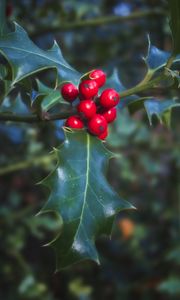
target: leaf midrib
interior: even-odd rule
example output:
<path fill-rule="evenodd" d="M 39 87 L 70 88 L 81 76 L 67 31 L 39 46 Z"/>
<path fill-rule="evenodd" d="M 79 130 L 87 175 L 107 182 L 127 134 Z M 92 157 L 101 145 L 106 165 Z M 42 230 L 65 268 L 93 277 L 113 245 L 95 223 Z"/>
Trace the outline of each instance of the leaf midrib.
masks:
<path fill-rule="evenodd" d="M 88 190 L 89 176 L 90 159 L 90 139 L 89 134 L 86 135 L 87 139 L 87 152 L 86 169 L 86 173 L 85 177 L 86 179 L 84 195 L 83 201 L 82 212 L 81 210 L 80 220 L 77 230 L 76 235 L 75 233 L 74 239 L 74 241 L 76 237 L 79 230 L 80 225 L 81 227 L 83 215 L 86 203 L 87 191 Z"/>
<path fill-rule="evenodd" d="M 34 52 L 28 51 L 24 49 L 15 47 L 1 46 L 1 48 L 13 49 L 14 50 L 19 50 L 19 51 L 31 54 L 36 55 L 49 60 L 50 61 L 51 61 L 57 64 L 65 67 L 66 68 L 71 69 L 70 67 L 62 63 L 59 63 L 59 61 L 54 60 L 50 58 L 46 55 L 42 55 L 37 53 L 38 52 Z M 43 51 L 41 48 L 40 51 Z"/>
<path fill-rule="evenodd" d="M 77 235 L 79 231 L 80 226 L 84 226 L 82 224 L 82 220 L 85 207 L 86 203 L 87 192 L 88 188 L 89 176 L 90 158 L 90 138 L 89 134 L 86 134 L 87 140 L 87 152 L 86 169 L 86 176 L 85 174 L 86 178 L 85 189 L 84 193 L 83 204 L 81 214 L 79 219 L 79 221 L 80 219 L 79 224 L 77 228 L 76 233 L 74 236 L 73 241 L 71 245 L 73 245 L 73 244 L 76 239 Z M 67 252 L 66 256 L 68 256 L 69 252 L 71 249 L 71 247 L 70 247 L 68 252 Z M 85 232 L 85 229 L 84 230 Z"/>

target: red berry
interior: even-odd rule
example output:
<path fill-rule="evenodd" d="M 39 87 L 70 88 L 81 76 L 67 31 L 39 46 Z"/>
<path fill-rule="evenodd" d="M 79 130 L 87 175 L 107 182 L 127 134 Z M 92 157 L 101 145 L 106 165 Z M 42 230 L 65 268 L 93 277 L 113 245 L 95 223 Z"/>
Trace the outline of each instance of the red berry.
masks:
<path fill-rule="evenodd" d="M 80 115 L 85 118 L 89 119 L 93 117 L 96 113 L 96 107 L 95 103 L 91 100 L 85 100 L 81 101 L 77 107 L 77 109 Z"/>
<path fill-rule="evenodd" d="M 85 80 L 81 82 L 79 86 L 79 91 L 82 97 L 83 95 L 84 99 L 89 99 L 97 95 L 98 91 L 98 86 L 96 82 L 97 81 L 91 80 Z"/>
<path fill-rule="evenodd" d="M 76 86 L 71 83 L 65 83 L 61 88 L 61 93 L 64 99 L 71 102 L 75 100 L 77 98 L 78 94 L 78 90 Z"/>
<path fill-rule="evenodd" d="M 108 129 L 99 135 L 98 136 L 99 139 L 104 140 L 108 135 Z"/>
<path fill-rule="evenodd" d="M 99 99 L 101 105 L 106 108 L 111 108 L 115 106 L 119 103 L 120 97 L 118 93 L 113 89 L 109 88 L 109 89 L 104 90 L 101 95 Z"/>
<path fill-rule="evenodd" d="M 113 122 L 116 118 L 117 114 L 117 111 L 115 107 L 113 107 L 103 112 L 102 114 L 108 123 L 109 123 Z"/>
<path fill-rule="evenodd" d="M 103 86 L 105 84 L 106 80 L 106 75 L 102 70 L 96 69 L 97 70 L 93 70 L 89 75 L 89 78 L 95 81 L 96 81 L 97 84 L 99 88 Z"/>
<path fill-rule="evenodd" d="M 68 117 L 65 123 L 65 127 L 66 126 L 71 128 L 80 129 L 84 127 L 84 125 L 82 121 L 79 117 L 80 116 L 72 116 Z"/>
<path fill-rule="evenodd" d="M 103 133 L 103 132 L 107 130 L 107 122 L 105 118 L 101 115 L 99 114 L 95 114 L 97 115 L 94 115 L 92 119 L 91 118 L 89 122 L 88 123 L 88 128 L 91 133 L 95 135 L 99 135 Z"/>

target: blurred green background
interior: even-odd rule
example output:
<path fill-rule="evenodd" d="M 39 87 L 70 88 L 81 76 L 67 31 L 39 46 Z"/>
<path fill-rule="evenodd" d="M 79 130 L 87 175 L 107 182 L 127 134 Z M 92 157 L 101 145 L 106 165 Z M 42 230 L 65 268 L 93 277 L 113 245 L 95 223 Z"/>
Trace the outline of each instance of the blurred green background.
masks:
<path fill-rule="evenodd" d="M 150 128 L 145 111 L 140 111 L 132 116 L 125 110 L 120 112 L 117 121 L 112 125 L 108 143 L 110 149 L 121 154 L 120 158 L 111 160 L 108 172 L 109 181 L 122 196 L 136 206 L 137 211 L 127 211 L 119 214 L 114 225 L 112 240 L 104 238 L 97 241 L 97 246 L 101 256 L 101 267 L 91 262 L 82 262 L 58 273 L 54 273 L 55 267 L 54 253 L 49 247 L 41 247 L 55 236 L 60 224 L 53 215 L 35 216 L 47 198 L 47 191 L 43 186 L 35 185 L 55 167 L 53 163 L 14 172 L 0 177 L 0 300 L 32 300 L 80 299 L 86 300 L 95 299 L 130 300 L 134 299 L 153 300 L 163 300 L 180 299 L 180 233 L 179 170 L 180 165 L 178 133 L 180 125 L 178 123 L 178 110 L 173 112 L 172 131 L 165 128 L 154 119 L 154 125 Z M 61 48 L 67 61 L 78 70 L 84 73 L 94 68 L 101 67 L 110 74 L 114 67 L 118 68 L 120 77 L 127 88 L 133 86 L 144 76 L 146 69 L 142 59 L 147 51 L 147 34 L 149 33 L 153 44 L 162 49 L 171 50 L 171 41 L 167 18 L 167 1 L 149 0 L 122 1 L 118 0 L 93 0 L 89 1 L 73 0 L 60 1 L 42 0 L 12 0 L 13 11 L 8 20 L 15 20 L 26 28 L 34 42 L 44 49 L 50 47 L 55 37 Z M 49 152 L 62 141 L 61 121 L 46 125 L 4 124 L 0 123 L 0 146 L 1 150 L 0 161 L 1 166 L 36 157 Z M 78 29 L 62 30 L 63 24 L 109 15 L 127 16 L 134 12 L 142 11 L 159 10 L 163 13 L 127 21 L 95 27 L 84 27 Z M 50 74 L 41 74 L 51 81 Z M 158 97 L 165 96 L 160 89 Z M 166 97 L 171 96 L 166 89 Z"/>

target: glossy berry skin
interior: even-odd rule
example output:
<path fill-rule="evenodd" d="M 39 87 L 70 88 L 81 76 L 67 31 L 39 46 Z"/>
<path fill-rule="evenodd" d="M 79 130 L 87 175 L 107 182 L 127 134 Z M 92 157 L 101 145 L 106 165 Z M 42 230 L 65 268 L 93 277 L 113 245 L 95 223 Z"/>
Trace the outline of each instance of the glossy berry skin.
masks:
<path fill-rule="evenodd" d="M 78 94 L 78 90 L 77 88 L 74 84 L 70 83 L 65 83 L 61 88 L 61 93 L 62 95 L 65 100 L 70 102 L 74 101 L 77 97 L 79 93 Z"/>
<path fill-rule="evenodd" d="M 85 118 L 90 119 L 96 114 L 96 103 L 95 105 L 94 101 L 90 100 L 84 100 L 82 101 L 81 101 L 77 107 L 78 113 L 79 113 L 81 117 Z"/>
<path fill-rule="evenodd" d="M 113 107 L 109 109 L 103 112 L 102 111 L 102 116 L 104 116 L 104 117 L 108 123 L 109 123 L 113 122 L 116 118 L 117 114 L 117 111 L 115 107 Z"/>
<path fill-rule="evenodd" d="M 68 117 L 65 123 L 65 126 L 76 129 L 82 129 L 84 127 L 84 123 L 83 122 L 79 117 L 80 116 L 71 116 L 69 117 Z"/>
<path fill-rule="evenodd" d="M 97 81 L 91 80 L 85 80 L 81 82 L 79 86 L 79 92 L 82 98 L 83 97 L 85 98 L 83 99 L 88 99 L 92 98 L 97 95 L 98 91 L 98 86 L 96 82 Z"/>
<path fill-rule="evenodd" d="M 107 122 L 103 116 L 99 114 L 96 114 L 93 118 L 89 120 L 88 124 L 88 128 L 91 133 L 95 135 L 99 135 L 98 136 L 107 130 Z"/>
<path fill-rule="evenodd" d="M 97 84 L 99 88 L 103 86 L 105 84 L 106 80 L 106 75 L 102 70 L 96 69 L 97 70 L 93 70 L 89 75 L 89 78 L 95 81 L 96 81 Z"/>
<path fill-rule="evenodd" d="M 115 106 L 119 103 L 120 99 L 120 97 L 118 93 L 113 89 L 109 88 L 109 89 L 104 90 L 101 95 L 99 99 L 100 105 L 104 107 L 105 108 L 111 108 Z"/>
<path fill-rule="evenodd" d="M 106 138 L 108 135 L 108 130 L 105 131 L 99 135 L 98 134 L 98 138 L 102 140 L 106 139 Z"/>

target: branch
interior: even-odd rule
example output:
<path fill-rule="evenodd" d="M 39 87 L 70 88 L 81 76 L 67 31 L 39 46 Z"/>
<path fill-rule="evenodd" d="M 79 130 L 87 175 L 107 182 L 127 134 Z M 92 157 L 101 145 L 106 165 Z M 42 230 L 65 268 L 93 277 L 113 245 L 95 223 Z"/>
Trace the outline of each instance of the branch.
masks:
<path fill-rule="evenodd" d="M 0 114 L 0 121 L 6 121 L 19 122 L 32 123 L 45 122 L 57 120 L 65 119 L 74 114 L 76 114 L 76 109 L 72 106 L 69 110 L 55 114 L 49 114 L 44 117 L 45 118 L 39 118 L 41 117 L 31 114 L 33 115 L 7 114 Z M 159 83 L 167 77 L 167 74 L 163 73 L 160 75 L 152 80 L 150 80 L 150 76 L 144 77 L 147 79 L 141 82 L 136 86 L 132 88 L 126 90 L 120 93 L 121 98 L 123 98 L 143 91 L 146 90 L 153 88 Z"/>
<path fill-rule="evenodd" d="M 132 88 L 126 90 L 120 93 L 121 98 L 129 96 L 133 94 L 141 92 L 145 90 L 147 90 L 154 87 L 159 83 L 165 79 L 169 75 L 167 71 L 172 65 L 176 56 L 177 55 L 172 54 L 167 61 L 166 65 L 164 67 L 162 74 L 155 78 L 156 79 L 151 80 L 155 72 L 151 70 L 152 71 L 147 72 L 146 76 L 144 78 L 139 84 Z"/>
<path fill-rule="evenodd" d="M 29 167 L 37 166 L 42 165 L 48 165 L 48 164 L 56 159 L 56 156 L 54 152 L 51 153 L 47 155 L 42 156 L 42 155 L 39 157 L 35 157 L 31 159 L 23 161 L 13 164 L 6 166 L 4 166 L 0 167 L 0 175 L 4 175 L 12 172 L 25 169 Z"/>
<path fill-rule="evenodd" d="M 63 31 L 73 30 L 90 27 L 94 27 L 101 26 L 109 24 L 121 23 L 121 22 L 134 20 L 136 19 L 149 17 L 156 16 L 161 16 L 166 15 L 166 11 L 161 9 L 153 9 L 155 10 L 142 11 L 138 12 L 134 12 L 131 14 L 127 16 L 114 16 L 116 15 L 101 17 L 97 17 L 92 19 L 82 20 L 78 21 L 61 23 L 60 25 L 51 27 L 46 27 L 39 30 L 31 33 L 31 37 L 35 38 L 37 36 L 52 32 L 53 33 Z"/>
<path fill-rule="evenodd" d="M 126 90 L 120 93 L 121 98 L 122 98 L 132 95 L 136 93 L 143 92 L 141 91 L 147 90 L 153 88 L 159 83 L 166 78 L 166 75 L 165 74 L 161 74 L 161 75 L 152 80 L 148 81 L 148 77 L 147 80 L 147 82 L 143 80 L 143 83 L 141 82 L 136 86 L 132 88 Z"/>
<path fill-rule="evenodd" d="M 167 61 L 166 65 L 165 66 L 165 74 L 168 75 L 167 69 L 168 71 L 171 67 L 177 55 L 176 56 L 173 52 Z"/>
<path fill-rule="evenodd" d="M 39 116 L 32 114 L 28 115 L 16 114 L 11 114 L 13 113 L 7 114 L 9 113 L 0 114 L 0 121 L 6 121 L 19 122 L 32 123 L 47 122 L 57 120 L 62 120 L 67 118 L 72 115 L 76 113 L 76 109 L 75 108 L 71 108 L 71 109 L 61 112 L 57 114 L 48 114 L 45 116 L 41 118 Z"/>

